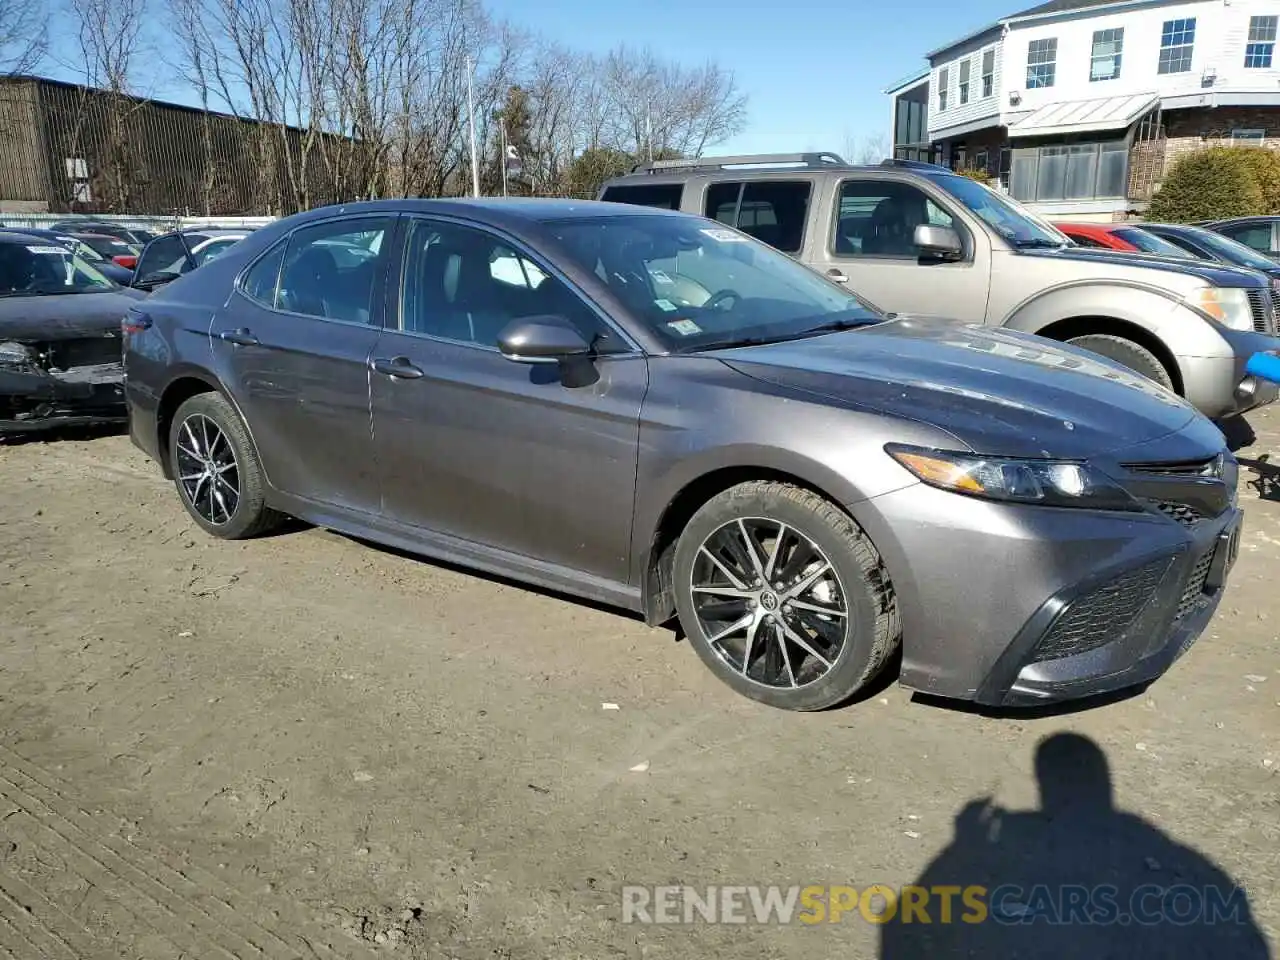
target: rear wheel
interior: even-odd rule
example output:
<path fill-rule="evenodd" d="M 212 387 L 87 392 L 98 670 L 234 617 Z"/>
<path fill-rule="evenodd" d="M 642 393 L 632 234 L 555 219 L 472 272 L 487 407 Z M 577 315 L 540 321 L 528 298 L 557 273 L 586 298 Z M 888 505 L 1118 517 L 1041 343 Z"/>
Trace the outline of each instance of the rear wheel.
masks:
<path fill-rule="evenodd" d="M 900 641 L 898 606 L 888 574 L 875 547 L 849 516 L 811 491 L 778 482 L 761 481 L 740 484 L 712 498 L 693 515 L 679 539 L 675 559 L 676 602 L 681 625 L 701 659 L 718 677 L 745 696 L 784 710 L 819 710 L 850 699 L 878 674 Z"/>
<path fill-rule="evenodd" d="M 224 539 L 245 539 L 262 534 L 278 524 L 282 516 L 265 505 L 266 485 L 258 458 L 242 421 L 230 403 L 218 393 L 210 392 L 196 395 L 183 402 L 175 413 L 170 430 L 168 453 L 176 487 L 185 508 L 200 527 L 214 536 Z"/>
<path fill-rule="evenodd" d="M 1155 354 L 1140 344 L 1119 336 L 1107 334 L 1089 334 L 1069 339 L 1068 343 L 1111 359 L 1158 383 L 1172 391 L 1174 387 L 1172 377 Z"/>

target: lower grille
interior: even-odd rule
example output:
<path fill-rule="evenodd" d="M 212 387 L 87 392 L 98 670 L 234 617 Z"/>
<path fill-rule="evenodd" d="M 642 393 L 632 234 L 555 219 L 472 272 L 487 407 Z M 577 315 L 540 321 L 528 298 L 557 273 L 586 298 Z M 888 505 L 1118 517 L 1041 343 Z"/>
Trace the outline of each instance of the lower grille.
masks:
<path fill-rule="evenodd" d="M 119 337 L 111 336 L 89 337 L 48 342 L 43 352 L 51 369 L 63 370 L 106 363 L 120 362 L 122 358 L 122 342 Z"/>
<path fill-rule="evenodd" d="M 1205 593 L 1205 584 L 1213 558 L 1213 550 L 1208 550 L 1195 564 L 1188 579 L 1179 603 L 1174 619 L 1180 620 L 1195 610 L 1202 603 Z"/>
<path fill-rule="evenodd" d="M 1203 519 L 1204 515 L 1196 509 L 1186 504 L 1175 501 L 1158 501 L 1154 504 L 1160 512 L 1166 516 L 1185 526 L 1191 526 Z"/>
<path fill-rule="evenodd" d="M 1247 294 L 1252 316 L 1254 331 L 1264 333 L 1268 332 L 1268 305 L 1266 299 L 1266 294 L 1263 290 L 1255 289 L 1249 289 Z"/>
<path fill-rule="evenodd" d="M 1165 558 L 1124 574 L 1107 584 L 1072 601 L 1055 621 L 1038 646 L 1036 660 L 1041 662 L 1073 656 L 1101 647 L 1123 636 L 1155 593 L 1170 562 Z"/>

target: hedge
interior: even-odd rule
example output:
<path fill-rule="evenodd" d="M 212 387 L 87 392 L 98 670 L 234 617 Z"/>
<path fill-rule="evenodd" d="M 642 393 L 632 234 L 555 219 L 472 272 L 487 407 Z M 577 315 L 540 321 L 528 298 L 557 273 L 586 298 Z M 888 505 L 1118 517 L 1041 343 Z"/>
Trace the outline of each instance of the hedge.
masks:
<path fill-rule="evenodd" d="M 1275 212 L 1280 212 L 1280 151 L 1255 147 L 1216 146 L 1196 151 L 1178 158 L 1167 173 L 1147 212 L 1147 220 L 1178 223 Z"/>

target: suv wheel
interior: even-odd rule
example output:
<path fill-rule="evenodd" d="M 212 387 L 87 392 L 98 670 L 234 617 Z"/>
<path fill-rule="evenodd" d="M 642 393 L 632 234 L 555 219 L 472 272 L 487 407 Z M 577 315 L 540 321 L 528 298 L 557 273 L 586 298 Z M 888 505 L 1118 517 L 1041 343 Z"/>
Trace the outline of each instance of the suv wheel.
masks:
<path fill-rule="evenodd" d="M 1090 334 L 1073 338 L 1067 341 L 1072 345 L 1085 349 L 1115 361 L 1160 384 L 1168 389 L 1173 391 L 1173 381 L 1165 367 L 1151 351 L 1139 344 L 1119 336 L 1104 334 Z"/>
<path fill-rule="evenodd" d="M 682 627 L 700 657 L 717 676 L 743 695 L 775 707 L 792 710 L 819 710 L 848 700 L 876 676 L 900 642 L 898 606 L 888 574 L 875 547 L 849 516 L 813 492 L 778 482 L 760 481 L 740 484 L 712 498 L 693 515 L 679 539 L 674 564 L 677 609 Z"/>
<path fill-rule="evenodd" d="M 265 505 L 266 486 L 260 464 L 241 419 L 228 401 L 217 392 L 199 394 L 185 401 L 176 411 L 170 431 L 168 452 L 174 480 L 184 507 L 200 527 L 210 534 L 223 539 L 245 539 L 264 533 L 277 524 L 282 516 Z"/>

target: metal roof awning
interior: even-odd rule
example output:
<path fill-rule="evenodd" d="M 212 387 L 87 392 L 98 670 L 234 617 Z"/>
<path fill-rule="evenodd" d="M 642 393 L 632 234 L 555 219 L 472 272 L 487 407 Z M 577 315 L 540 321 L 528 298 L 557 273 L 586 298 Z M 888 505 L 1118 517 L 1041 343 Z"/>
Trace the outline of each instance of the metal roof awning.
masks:
<path fill-rule="evenodd" d="M 1159 93 L 1152 92 L 1107 98 L 1058 102 L 1042 106 L 1009 126 L 1008 136 L 1012 138 L 1106 131 L 1126 128 L 1153 107 L 1159 99 Z"/>

